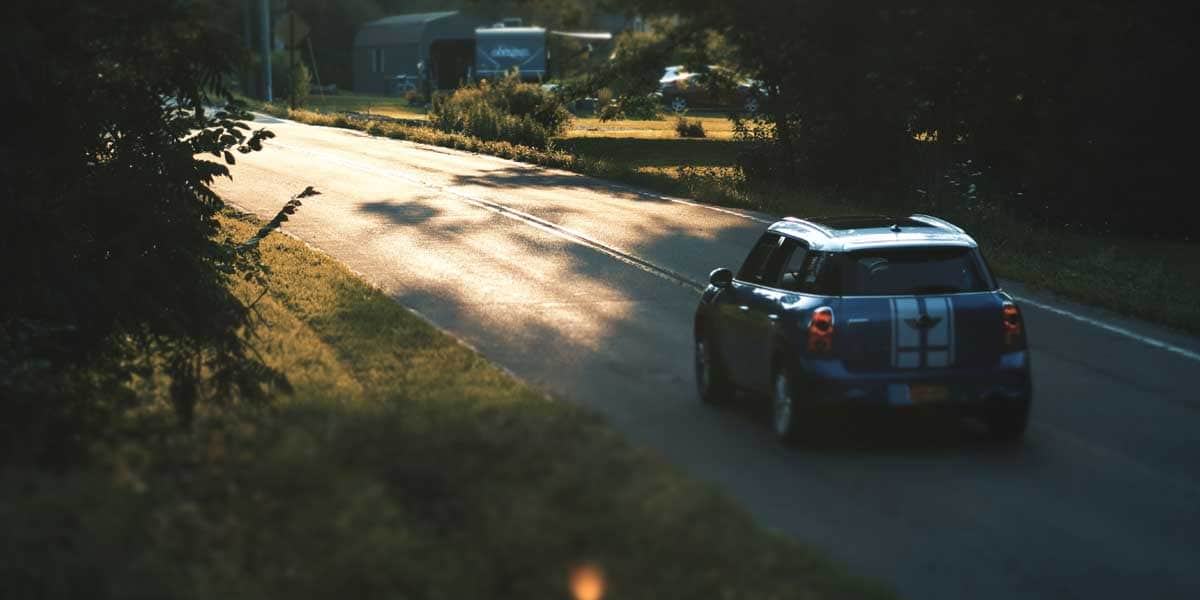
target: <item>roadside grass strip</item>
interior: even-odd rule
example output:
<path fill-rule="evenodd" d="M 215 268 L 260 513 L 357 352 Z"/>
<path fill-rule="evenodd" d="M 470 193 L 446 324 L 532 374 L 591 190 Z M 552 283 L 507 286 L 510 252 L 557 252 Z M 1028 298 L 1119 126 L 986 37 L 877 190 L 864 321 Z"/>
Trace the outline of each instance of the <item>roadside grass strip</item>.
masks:
<path fill-rule="evenodd" d="M 374 135 L 451 148 L 576 172 L 706 204 L 784 215 L 816 217 L 843 214 L 887 214 L 899 212 L 884 199 L 848 197 L 833 190 L 748 182 L 736 166 L 737 142 L 726 140 L 662 139 L 654 135 L 586 138 L 568 136 L 557 140 L 552 148 L 542 150 L 402 124 L 350 118 L 251 102 L 255 109 L 303 123 L 355 129 Z M 914 206 L 910 212 L 932 212 L 963 227 L 979 241 L 996 274 L 1079 301 L 1200 335 L 1200 285 L 1200 243 L 1162 242 L 1066 231 L 1028 223 L 994 206 Z"/>
<path fill-rule="evenodd" d="M 267 407 L 209 407 L 190 431 L 171 426 L 166 412 L 132 418 L 126 434 L 96 447 L 91 465 L 66 473 L 0 472 L 0 529 L 5 530 L 0 575 L 14 597 L 296 598 L 316 597 L 565 598 L 570 573 L 601 577 L 610 598 L 892 598 L 884 587 L 846 573 L 818 552 L 759 527 L 743 509 L 711 486 L 690 479 L 651 453 L 632 446 L 600 417 L 575 404 L 548 399 L 418 317 L 332 259 L 285 235 L 272 232 L 259 247 L 270 270 L 268 293 L 254 306 L 262 322 L 254 345 L 265 361 L 287 373 L 295 390 Z M 221 218 L 223 234 L 246 240 L 262 225 L 254 218 L 228 213 Z M 263 291 L 255 283 L 231 282 L 238 296 L 250 302 Z M 138 385 L 141 394 L 161 395 L 169 382 L 149 378 Z"/>

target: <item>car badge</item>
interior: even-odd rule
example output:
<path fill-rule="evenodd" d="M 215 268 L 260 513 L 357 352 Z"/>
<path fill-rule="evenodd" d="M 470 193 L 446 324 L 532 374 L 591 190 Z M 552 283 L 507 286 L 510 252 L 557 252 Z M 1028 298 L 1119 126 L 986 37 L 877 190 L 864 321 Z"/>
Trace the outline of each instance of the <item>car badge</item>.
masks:
<path fill-rule="evenodd" d="M 933 317 L 927 314 L 923 314 L 918 319 L 905 319 L 904 322 L 911 327 L 918 330 L 926 330 L 931 329 L 939 324 L 943 319 L 939 317 Z"/>

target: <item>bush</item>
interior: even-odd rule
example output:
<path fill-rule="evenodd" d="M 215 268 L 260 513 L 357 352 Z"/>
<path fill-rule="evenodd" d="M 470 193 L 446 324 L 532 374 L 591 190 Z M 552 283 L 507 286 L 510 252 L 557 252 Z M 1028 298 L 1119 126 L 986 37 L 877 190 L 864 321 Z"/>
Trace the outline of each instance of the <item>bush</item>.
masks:
<path fill-rule="evenodd" d="M 601 105 L 597 116 L 601 121 L 620 120 L 662 120 L 661 109 L 658 99 L 652 96 L 633 96 L 615 99 Z"/>
<path fill-rule="evenodd" d="M 636 95 L 620 98 L 621 109 L 624 114 L 626 119 L 637 120 L 662 120 L 661 104 L 658 97 L 651 95 Z"/>
<path fill-rule="evenodd" d="M 522 83 L 515 72 L 494 83 L 485 80 L 476 85 L 461 88 L 449 95 L 435 95 L 429 113 L 430 125 L 445 132 L 466 134 L 487 141 L 503 141 L 536 148 L 546 148 L 552 138 L 563 133 L 570 121 L 571 116 L 559 96 L 530 83 Z"/>
<path fill-rule="evenodd" d="M 295 78 L 293 82 L 291 75 L 291 68 L 294 64 L 289 58 L 287 52 L 282 50 L 272 53 L 272 92 L 277 102 L 285 102 L 291 99 L 290 93 L 294 93 L 294 102 L 296 106 L 303 106 L 309 97 L 312 82 L 311 75 L 298 52 L 294 57 Z"/>
<path fill-rule="evenodd" d="M 407 104 L 414 107 L 423 106 L 428 102 L 424 94 L 417 90 L 413 89 L 414 90 L 407 90 L 404 94 L 404 98 Z"/>
<path fill-rule="evenodd" d="M 171 378 L 169 401 L 185 424 L 204 405 L 267 400 L 266 385 L 275 380 L 250 348 L 254 314 L 225 286 L 234 277 L 262 278 L 257 253 L 230 239 L 217 239 L 216 213 L 225 205 L 210 185 L 237 160 L 235 153 L 257 151 L 271 134 L 242 122 L 251 117 L 235 106 L 222 78 L 238 64 L 238 42 L 215 23 L 212 3 L 131 1 L 52 3 L 23 0 L 5 5 L 19 16 L 4 20 L 22 51 L 5 53 L 8 93 L 0 97 L 0 109 L 39 127 L 10 127 L 0 142 L 0 179 L 6 182 L 0 236 L 5 245 L 0 277 L 10 287 L 0 308 L 0 463 L 28 461 L 68 464 L 80 458 L 94 437 L 102 437 L 112 418 L 138 402 L 121 391 L 131 381 L 165 371 Z"/>
<path fill-rule="evenodd" d="M 681 116 L 677 118 L 675 129 L 679 137 L 688 138 L 702 138 L 707 137 L 701 120 L 690 120 L 685 117 Z"/>

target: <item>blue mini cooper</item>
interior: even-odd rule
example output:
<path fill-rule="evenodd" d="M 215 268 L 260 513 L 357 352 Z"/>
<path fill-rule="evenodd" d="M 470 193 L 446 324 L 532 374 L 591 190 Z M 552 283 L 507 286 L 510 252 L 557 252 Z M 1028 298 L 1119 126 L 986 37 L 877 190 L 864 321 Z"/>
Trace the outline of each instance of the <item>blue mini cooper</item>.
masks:
<path fill-rule="evenodd" d="M 930 406 L 979 417 L 997 440 L 1014 441 L 1024 435 L 1031 404 L 1030 360 L 1021 311 L 991 275 L 975 241 L 961 229 L 936 217 L 915 215 L 905 218 L 867 216 L 802 220 L 789 217 L 768 227 L 736 274 L 725 268 L 714 269 L 695 316 L 695 368 L 700 397 L 711 404 L 732 397 L 735 388 L 771 397 L 773 432 L 787 442 L 805 436 L 819 408 Z"/>

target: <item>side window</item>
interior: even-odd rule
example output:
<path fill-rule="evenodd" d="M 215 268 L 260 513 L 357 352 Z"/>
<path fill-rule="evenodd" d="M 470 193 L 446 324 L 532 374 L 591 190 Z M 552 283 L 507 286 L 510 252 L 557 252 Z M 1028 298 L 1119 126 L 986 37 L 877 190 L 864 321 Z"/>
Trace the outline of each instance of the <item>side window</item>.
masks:
<path fill-rule="evenodd" d="M 788 240 L 784 246 L 794 246 L 779 275 L 777 288 L 806 294 L 829 295 L 840 295 L 838 262 L 835 254 L 821 251 L 813 251 L 804 244 Z"/>
<path fill-rule="evenodd" d="M 805 284 L 807 270 L 810 257 L 815 257 L 817 253 L 810 253 L 806 245 L 789 239 L 785 241 L 781 249 L 787 257 L 778 279 L 777 287 L 787 290 L 799 292 L 807 291 Z"/>
<path fill-rule="evenodd" d="M 771 284 L 774 280 L 763 280 L 767 271 L 768 263 L 775 252 L 780 246 L 782 239 L 780 235 L 768 232 L 763 235 L 748 255 L 737 275 L 737 279 L 748 282 L 762 284 Z"/>

